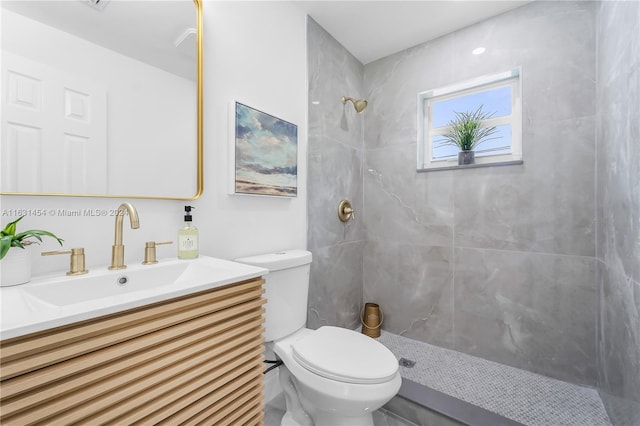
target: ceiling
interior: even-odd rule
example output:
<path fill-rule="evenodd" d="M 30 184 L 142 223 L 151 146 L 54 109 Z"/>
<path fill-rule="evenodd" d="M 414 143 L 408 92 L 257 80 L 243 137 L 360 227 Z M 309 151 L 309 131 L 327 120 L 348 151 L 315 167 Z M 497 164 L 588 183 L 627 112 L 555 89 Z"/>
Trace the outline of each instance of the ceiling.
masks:
<path fill-rule="evenodd" d="M 155 65 L 184 77 L 194 79 L 195 37 L 188 38 L 177 50 L 174 44 L 179 37 L 195 25 L 195 11 L 192 0 L 136 1 L 117 1 L 101 0 L 102 8 L 98 9 L 88 6 L 96 0 L 83 0 L 69 1 L 64 0 L 16 1 L 0 0 L 2 7 L 27 16 L 85 38 L 93 42 Z M 345 1 L 325 0 L 292 0 L 295 4 L 308 14 L 361 62 L 365 64 L 473 24 L 528 3 L 533 0 L 349 0 Z M 153 7 L 149 7 L 149 2 L 153 2 Z"/>
<path fill-rule="evenodd" d="M 420 0 L 406 1 L 402 0 L 380 1 L 327 1 L 297 1 L 298 5 L 360 61 L 365 64 L 465 27 L 528 3 L 533 0 L 520 1 L 504 0 L 493 1 L 481 0 Z"/>
<path fill-rule="evenodd" d="M 95 0 L 12 0 L 0 0 L 0 7 L 9 10 L 102 46 L 191 80 L 196 79 L 196 41 L 195 37 L 196 9 L 192 0 L 134 1 L 121 1 L 99 0 L 100 7 L 94 7 Z"/>

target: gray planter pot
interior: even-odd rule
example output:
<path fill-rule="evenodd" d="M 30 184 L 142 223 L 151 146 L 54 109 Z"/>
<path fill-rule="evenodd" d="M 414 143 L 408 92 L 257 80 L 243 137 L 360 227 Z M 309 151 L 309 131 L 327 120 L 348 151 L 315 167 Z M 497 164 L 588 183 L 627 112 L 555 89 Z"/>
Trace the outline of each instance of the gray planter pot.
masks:
<path fill-rule="evenodd" d="M 467 151 L 460 151 L 458 157 L 458 164 L 461 165 L 466 165 L 475 164 L 475 152 L 471 150 Z"/>

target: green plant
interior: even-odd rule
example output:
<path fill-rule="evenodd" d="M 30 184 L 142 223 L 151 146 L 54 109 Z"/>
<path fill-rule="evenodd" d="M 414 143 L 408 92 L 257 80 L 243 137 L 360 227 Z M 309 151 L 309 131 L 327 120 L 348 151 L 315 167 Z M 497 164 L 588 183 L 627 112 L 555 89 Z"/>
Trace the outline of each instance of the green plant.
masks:
<path fill-rule="evenodd" d="M 462 151 L 468 151 L 472 150 L 481 143 L 493 139 L 498 139 L 489 137 L 497 132 L 496 126 L 488 127 L 483 127 L 483 120 L 493 117 L 493 113 L 487 113 L 482 111 L 482 104 L 478 109 L 472 112 L 454 112 L 456 116 L 448 125 L 452 128 L 448 133 L 444 135 L 444 140 L 440 142 L 440 146 L 449 145 L 457 146 Z"/>
<path fill-rule="evenodd" d="M 16 234 L 16 224 L 25 216 L 22 216 L 14 221 L 7 224 L 1 232 L 0 230 L 0 260 L 5 257 L 11 247 L 17 247 L 23 249 L 27 246 L 36 242 L 27 240 L 27 239 L 32 237 L 38 240 L 38 242 L 42 242 L 42 237 L 45 236 L 51 237 L 57 240 L 61 247 L 63 240 L 50 232 L 42 230 L 29 230 Z"/>

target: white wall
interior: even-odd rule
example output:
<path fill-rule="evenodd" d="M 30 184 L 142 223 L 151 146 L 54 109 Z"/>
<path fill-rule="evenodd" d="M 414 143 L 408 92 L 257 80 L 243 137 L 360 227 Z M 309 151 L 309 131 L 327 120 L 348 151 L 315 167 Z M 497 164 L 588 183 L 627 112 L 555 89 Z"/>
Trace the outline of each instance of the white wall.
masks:
<path fill-rule="evenodd" d="M 306 15 L 290 2 L 214 2 L 204 2 L 205 38 L 205 166 L 206 194 L 195 213 L 205 237 L 200 246 L 213 256 L 232 258 L 251 253 L 255 254 L 275 250 L 306 247 L 307 92 L 306 73 Z M 228 114 L 229 102 L 240 100 L 261 110 L 298 125 L 298 197 L 291 199 L 227 195 L 229 133 Z"/>
<path fill-rule="evenodd" d="M 194 222 L 201 231 L 201 254 L 230 259 L 237 257 L 285 249 L 306 247 L 306 196 L 307 118 L 306 56 L 306 30 L 305 15 L 295 4 L 282 2 L 232 2 L 204 1 L 204 89 L 205 187 L 203 197 L 188 204 L 195 205 Z M 131 231 L 125 221 L 124 240 L 126 248 L 125 261 L 130 264 L 142 261 L 144 241 L 176 240 L 177 229 L 181 226 L 184 201 L 138 200 L 36 196 L 32 197 L 0 195 L 1 220 L 2 226 L 16 216 L 14 209 L 32 209 L 21 223 L 19 230 L 35 228 L 50 230 L 65 239 L 65 248 L 86 247 L 88 269 L 96 269 L 109 263 L 114 231 L 114 216 L 94 217 L 89 216 L 69 217 L 58 214 L 57 209 L 114 209 L 123 201 L 130 201 L 138 208 L 142 228 Z M 228 103 L 236 99 L 242 100 L 250 105 L 298 125 L 299 160 L 298 177 L 298 197 L 293 199 L 264 198 L 227 195 L 228 177 Z M 39 257 L 41 251 L 57 249 L 55 242 L 47 241 L 32 250 L 34 275 L 68 269 L 68 256 Z M 176 244 L 158 247 L 158 257 L 175 256 Z M 48 216 L 36 216 L 43 211 Z"/>

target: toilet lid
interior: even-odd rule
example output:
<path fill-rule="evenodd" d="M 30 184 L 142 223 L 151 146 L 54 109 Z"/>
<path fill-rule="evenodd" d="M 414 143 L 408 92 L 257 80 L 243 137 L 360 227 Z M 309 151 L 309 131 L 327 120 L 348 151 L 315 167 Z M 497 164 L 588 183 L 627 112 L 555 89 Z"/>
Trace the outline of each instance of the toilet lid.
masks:
<path fill-rule="evenodd" d="M 324 326 L 291 345 L 294 359 L 305 368 L 323 377 L 343 382 L 367 384 L 381 383 L 391 380 L 396 374 L 399 368 L 397 359 L 386 347 L 372 338 L 351 330 L 336 327 Z"/>

